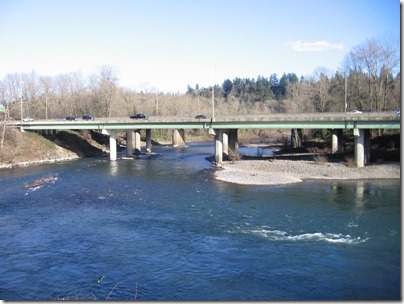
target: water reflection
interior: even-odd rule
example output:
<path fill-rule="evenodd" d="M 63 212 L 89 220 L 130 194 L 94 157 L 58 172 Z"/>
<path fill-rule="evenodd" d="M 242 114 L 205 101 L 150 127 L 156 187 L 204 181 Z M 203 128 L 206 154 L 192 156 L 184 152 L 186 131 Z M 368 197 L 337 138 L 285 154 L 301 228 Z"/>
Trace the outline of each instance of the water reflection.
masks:
<path fill-rule="evenodd" d="M 330 201 L 346 208 L 362 208 L 373 209 L 382 205 L 386 201 L 390 200 L 386 197 L 394 194 L 386 190 L 386 186 L 394 187 L 394 185 L 399 183 L 399 181 L 383 181 L 385 180 L 375 181 L 356 180 L 354 181 L 338 181 L 330 185 Z"/>
<path fill-rule="evenodd" d="M 357 181 L 356 184 L 356 197 L 355 202 L 358 207 L 362 207 L 364 204 L 364 197 L 365 185 L 364 181 Z"/>
<path fill-rule="evenodd" d="M 118 161 L 112 161 L 109 163 L 110 175 L 113 177 L 117 176 L 119 172 L 118 163 Z"/>

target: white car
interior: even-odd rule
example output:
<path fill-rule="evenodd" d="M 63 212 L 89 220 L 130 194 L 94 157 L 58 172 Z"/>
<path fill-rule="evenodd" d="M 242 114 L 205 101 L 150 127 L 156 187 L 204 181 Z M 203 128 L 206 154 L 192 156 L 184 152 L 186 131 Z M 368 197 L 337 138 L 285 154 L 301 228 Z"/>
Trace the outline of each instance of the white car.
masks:
<path fill-rule="evenodd" d="M 358 110 L 354 110 L 350 113 L 355 114 L 359 114 L 363 112 Z"/>
<path fill-rule="evenodd" d="M 33 122 L 34 120 L 34 119 L 30 117 L 26 117 L 22 120 L 25 122 Z"/>

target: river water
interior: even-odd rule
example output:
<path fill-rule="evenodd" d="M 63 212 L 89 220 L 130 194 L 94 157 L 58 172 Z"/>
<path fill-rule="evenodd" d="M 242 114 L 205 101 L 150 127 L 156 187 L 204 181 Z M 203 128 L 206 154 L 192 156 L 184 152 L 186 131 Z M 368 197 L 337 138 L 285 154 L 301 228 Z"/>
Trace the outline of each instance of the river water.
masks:
<path fill-rule="evenodd" d="M 399 300 L 401 283 L 401 214 L 399 181 L 313 181 L 281 186 L 247 186 L 230 184 L 213 179 L 213 167 L 205 158 L 213 154 L 213 143 L 195 143 L 186 148 L 153 147 L 154 154 L 111 162 L 106 158 L 93 158 L 0 171 L 1 190 L 0 197 L 0 299 L 13 300 L 224 300 Z M 50 177 L 50 182 L 36 188 L 26 188 L 37 180 Z"/>

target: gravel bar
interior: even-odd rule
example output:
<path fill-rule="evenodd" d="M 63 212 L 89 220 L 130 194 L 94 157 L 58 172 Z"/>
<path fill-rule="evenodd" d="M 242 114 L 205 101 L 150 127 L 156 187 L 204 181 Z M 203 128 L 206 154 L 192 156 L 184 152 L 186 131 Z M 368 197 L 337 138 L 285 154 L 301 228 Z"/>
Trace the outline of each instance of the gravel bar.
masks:
<path fill-rule="evenodd" d="M 215 173 L 215 178 L 226 182 L 249 185 L 278 185 L 301 182 L 304 180 L 355 180 L 378 179 L 400 179 L 400 163 L 376 163 L 360 168 L 348 167 L 342 163 L 335 163 L 331 162 L 323 163 L 316 163 L 315 161 L 297 160 L 283 160 L 276 159 L 272 160 L 245 160 L 233 162 L 223 162 L 222 167 L 217 169 Z"/>

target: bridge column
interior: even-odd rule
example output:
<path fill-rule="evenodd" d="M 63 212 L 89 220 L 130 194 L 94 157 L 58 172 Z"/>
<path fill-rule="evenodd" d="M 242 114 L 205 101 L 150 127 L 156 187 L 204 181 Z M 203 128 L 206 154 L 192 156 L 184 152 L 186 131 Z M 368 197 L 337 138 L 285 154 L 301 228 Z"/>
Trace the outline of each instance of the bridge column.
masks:
<path fill-rule="evenodd" d="M 331 151 L 332 154 L 336 153 L 338 150 L 338 133 L 339 133 L 337 129 L 333 129 L 332 134 Z"/>
<path fill-rule="evenodd" d="M 229 136 L 228 132 L 230 131 L 225 131 L 225 133 L 224 131 L 222 135 L 223 137 L 223 142 L 222 140 L 223 145 L 222 150 L 223 148 L 223 154 L 228 157 L 229 155 Z"/>
<path fill-rule="evenodd" d="M 237 154 L 238 152 L 238 129 L 233 129 L 229 131 L 228 136 L 229 134 L 228 142 L 229 148 L 229 152 L 232 153 Z"/>
<path fill-rule="evenodd" d="M 184 147 L 185 145 L 185 130 L 183 129 L 174 129 L 173 133 L 172 144 L 173 142 L 173 147 Z"/>
<path fill-rule="evenodd" d="M 134 133 L 134 142 L 135 154 L 137 155 L 141 154 L 141 139 L 140 130 L 135 130 Z"/>
<path fill-rule="evenodd" d="M 133 143 L 132 130 L 127 130 L 126 133 L 126 156 L 132 156 L 133 150 Z"/>
<path fill-rule="evenodd" d="M 365 143 L 364 147 L 365 151 L 364 150 L 365 156 L 365 165 L 369 164 L 370 163 L 370 159 L 371 141 L 371 130 L 369 129 L 364 129 L 364 141 L 365 139 L 364 145 Z"/>
<path fill-rule="evenodd" d="M 117 157 L 117 149 L 116 134 L 116 130 L 109 130 L 107 131 L 109 134 L 110 158 L 111 161 L 116 161 Z"/>
<path fill-rule="evenodd" d="M 151 153 L 151 146 L 152 148 L 151 139 L 151 129 L 146 129 L 146 153 L 149 154 Z"/>
<path fill-rule="evenodd" d="M 216 129 L 215 132 L 216 133 L 215 138 L 215 161 L 217 166 L 219 166 L 222 164 L 223 158 L 223 130 L 221 129 Z"/>
<path fill-rule="evenodd" d="M 369 130 L 359 129 L 355 128 L 354 131 L 355 142 L 355 146 L 354 159 L 356 167 L 363 167 L 369 162 L 370 158 L 370 145 Z"/>

